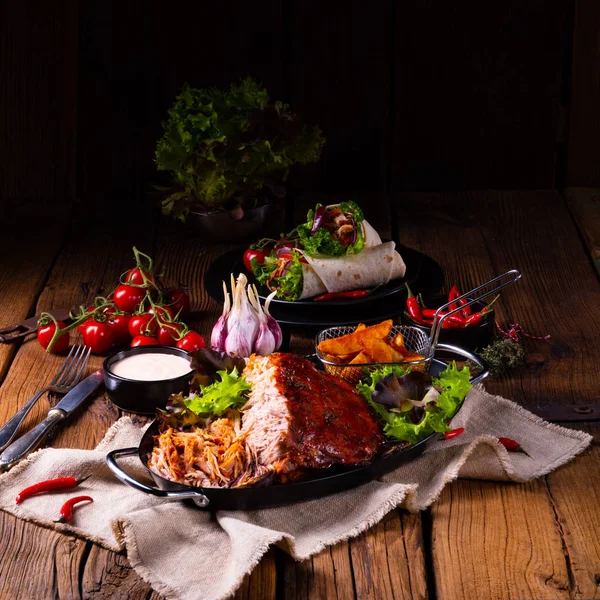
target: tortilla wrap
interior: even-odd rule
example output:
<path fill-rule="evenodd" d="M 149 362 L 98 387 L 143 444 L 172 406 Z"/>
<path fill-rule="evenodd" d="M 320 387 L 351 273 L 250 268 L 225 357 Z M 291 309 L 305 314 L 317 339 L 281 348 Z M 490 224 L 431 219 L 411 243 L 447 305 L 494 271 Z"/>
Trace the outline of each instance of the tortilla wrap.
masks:
<path fill-rule="evenodd" d="M 375 229 L 365 220 L 361 223 L 363 235 L 365 242 L 364 248 L 367 248 L 379 245 L 383 242 Z"/>
<path fill-rule="evenodd" d="M 387 284 L 390 280 L 403 277 L 406 271 L 405 265 L 401 257 L 395 250 L 395 243 L 391 241 L 363 249 L 359 254 L 333 258 L 304 256 L 309 264 L 303 264 L 303 272 L 304 276 L 303 289 L 300 299 L 309 298 L 324 292 L 335 292 L 369 288 L 381 284 Z"/>

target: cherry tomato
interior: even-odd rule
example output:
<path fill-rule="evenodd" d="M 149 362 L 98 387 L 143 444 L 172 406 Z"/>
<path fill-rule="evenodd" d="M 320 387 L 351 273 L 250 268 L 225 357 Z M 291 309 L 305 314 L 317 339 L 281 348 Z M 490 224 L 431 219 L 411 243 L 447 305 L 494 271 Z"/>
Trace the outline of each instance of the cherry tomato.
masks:
<path fill-rule="evenodd" d="M 183 328 L 183 325 L 179 323 L 167 323 L 160 327 L 158 333 L 158 340 L 161 345 L 176 345 L 176 342 L 179 340 L 180 334 Z"/>
<path fill-rule="evenodd" d="M 87 325 L 94 319 L 86 319 L 88 320 L 84 321 L 78 325 L 77 326 L 77 330 L 83 335 L 87 327 Z"/>
<path fill-rule="evenodd" d="M 158 325 L 155 318 L 150 313 L 144 313 L 139 315 L 135 315 L 129 320 L 128 329 L 129 333 L 132 338 L 139 335 L 146 334 L 155 335 L 158 329 Z"/>
<path fill-rule="evenodd" d="M 123 314 L 121 315 L 114 315 L 109 318 L 108 323 L 112 330 L 113 330 L 115 343 L 120 344 L 125 344 L 129 342 L 131 338 L 129 331 L 129 324 L 132 318 L 131 315 Z"/>
<path fill-rule="evenodd" d="M 136 335 L 133 339 L 129 347 L 149 346 L 154 345 L 158 345 L 158 341 L 155 337 L 144 335 Z"/>
<path fill-rule="evenodd" d="M 107 351 L 112 345 L 114 341 L 114 332 L 108 324 L 109 323 L 90 320 L 83 334 L 83 341 L 85 345 L 91 349 L 92 353 L 97 354 L 101 354 Z"/>
<path fill-rule="evenodd" d="M 265 254 L 263 251 L 250 248 L 245 251 L 243 258 L 244 265 L 248 271 L 252 272 L 252 266 L 251 262 L 254 258 L 258 264 L 264 264 Z"/>
<path fill-rule="evenodd" d="M 150 287 L 157 287 L 157 285 L 155 277 L 147 271 L 134 267 L 127 272 L 125 276 L 125 282 L 136 285 L 145 285 L 144 279 L 142 271 L 146 278 Z"/>
<path fill-rule="evenodd" d="M 194 331 L 190 331 L 189 333 L 185 335 L 182 339 L 177 342 L 176 347 L 191 352 L 206 347 L 205 341 L 201 335 Z"/>
<path fill-rule="evenodd" d="M 99 314 L 108 316 L 113 314 L 117 312 L 117 308 L 113 305 L 109 305 L 102 309 Z M 77 327 L 78 331 L 83 335 L 88 322 L 94 319 L 90 319 L 80 323 Z M 95 311 L 97 307 L 95 306 L 91 306 L 86 309 L 86 312 L 91 313 Z"/>
<path fill-rule="evenodd" d="M 54 335 L 56 327 L 53 321 L 40 327 L 37 332 L 37 338 L 41 346 L 45 349 L 47 349 Z M 60 335 L 55 342 L 50 352 L 57 353 L 65 351 L 69 344 L 69 333 L 67 332 Z M 65 323 L 61 320 L 57 321 L 59 329 L 66 327 Z"/>
<path fill-rule="evenodd" d="M 145 289 L 135 287 L 125 284 L 121 284 L 116 289 L 114 293 L 114 301 L 117 307 L 122 311 L 131 313 L 137 310 L 139 305 L 146 295 Z"/>
<path fill-rule="evenodd" d="M 148 313 L 152 315 L 157 315 L 163 321 L 169 322 L 173 320 L 175 316 L 175 312 L 171 306 L 163 305 L 155 305 L 157 306 L 152 306 L 148 309 Z"/>
<path fill-rule="evenodd" d="M 169 298 L 170 300 L 169 305 L 174 311 L 175 315 L 179 315 L 179 318 L 182 318 L 188 315 L 190 311 L 190 299 L 187 293 L 180 289 L 174 289 L 169 292 Z"/>

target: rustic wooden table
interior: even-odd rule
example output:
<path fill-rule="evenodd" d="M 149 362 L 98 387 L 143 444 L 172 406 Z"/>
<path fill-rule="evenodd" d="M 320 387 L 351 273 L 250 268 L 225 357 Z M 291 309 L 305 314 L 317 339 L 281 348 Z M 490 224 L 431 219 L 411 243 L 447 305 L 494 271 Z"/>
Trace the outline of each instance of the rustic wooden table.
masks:
<path fill-rule="evenodd" d="M 536 598 L 600 598 L 600 453 L 596 442 L 585 454 L 546 477 L 522 486 L 463 480 L 447 486 L 439 500 L 427 511 L 415 515 L 399 510 L 391 512 L 379 524 L 357 538 L 325 550 L 306 562 L 297 563 L 273 548 L 236 593 L 239 598 Z M 594 434 L 600 433 L 599 423 L 575 421 L 600 415 L 600 397 L 597 365 L 600 324 L 600 288 L 593 261 L 598 259 L 598 195 L 593 189 L 565 191 L 527 191 L 399 194 L 391 198 L 360 198 L 372 223 L 387 235 L 434 258 L 444 269 L 447 282 L 455 282 L 463 289 L 510 268 L 522 269 L 524 279 L 504 292 L 496 310 L 502 323 L 520 322 L 528 332 L 553 335 L 549 342 L 525 341 L 528 353 L 526 367 L 510 377 L 488 380 L 487 389 Z M 210 246 L 187 234 L 186 229 L 156 221 L 107 219 L 103 224 L 96 215 L 72 220 L 48 206 L 38 209 L 38 223 L 53 223 L 32 234 L 22 227 L 29 208 L 5 221 L 0 246 L 0 326 L 19 321 L 35 313 L 76 305 L 101 291 L 110 292 L 120 274 L 131 266 L 133 244 L 154 256 L 164 271 L 164 280 L 190 285 L 195 313 L 192 323 L 207 337 L 220 308 L 202 289 L 203 273 L 212 260 L 231 246 Z M 70 598 L 160 598 L 129 566 L 126 556 L 109 552 L 90 542 L 54 532 L 0 513 L 0 597 L 21 599 Z M 35 340 L 13 345 L 0 345 L 0 422 L 5 422 L 36 389 L 51 379 L 63 358 L 45 354 Z M 55 438 L 53 446 L 93 448 L 121 413 L 102 394 Z M 310 348 L 312 336 L 293 330 L 291 348 L 302 352 Z M 49 408 L 45 397 L 28 417 L 27 428 L 38 422 Z M 300 216 L 306 205 L 298 200 L 294 211 Z M 102 357 L 93 357 L 92 366 L 100 366 Z"/>

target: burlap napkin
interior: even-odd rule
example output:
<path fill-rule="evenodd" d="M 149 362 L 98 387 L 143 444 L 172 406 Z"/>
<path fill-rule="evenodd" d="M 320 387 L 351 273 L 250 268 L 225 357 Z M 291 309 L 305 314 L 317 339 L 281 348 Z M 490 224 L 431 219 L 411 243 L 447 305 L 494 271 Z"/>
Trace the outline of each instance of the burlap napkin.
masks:
<path fill-rule="evenodd" d="M 291 506 L 246 512 L 228 511 L 208 512 L 176 502 L 149 497 L 118 482 L 105 465 L 105 455 L 109 450 L 137 445 L 143 432 L 126 417 L 118 421 L 95 450 L 49 449 L 38 451 L 0 478 L 0 508 L 21 518 L 87 538 L 116 551 L 125 550 L 134 569 L 157 590 L 169 598 L 213 600 L 228 597 L 240 584 L 245 574 L 251 571 L 272 544 L 277 544 L 296 559 L 302 560 L 330 545 L 354 536 L 369 528 L 396 506 L 417 512 L 433 503 L 445 485 L 457 477 L 522 482 L 544 475 L 573 458 L 590 444 L 591 435 L 547 423 L 508 400 L 488 394 L 479 386 L 470 392 L 452 426 L 465 428 L 464 434 L 452 440 L 433 440 L 423 455 L 383 478 L 355 489 Z M 14 497 L 23 488 L 35 482 L 53 477 L 90 474 L 90 478 L 75 492 L 55 493 L 34 497 L 16 506 Z M 71 525 L 57 525 L 52 522 L 64 501 L 75 494 L 88 494 L 95 502 L 78 507 Z M 497 435 L 519 440 L 530 455 L 509 453 L 497 443 Z M 134 458 L 122 462 L 140 477 L 146 477 L 144 470 Z"/>

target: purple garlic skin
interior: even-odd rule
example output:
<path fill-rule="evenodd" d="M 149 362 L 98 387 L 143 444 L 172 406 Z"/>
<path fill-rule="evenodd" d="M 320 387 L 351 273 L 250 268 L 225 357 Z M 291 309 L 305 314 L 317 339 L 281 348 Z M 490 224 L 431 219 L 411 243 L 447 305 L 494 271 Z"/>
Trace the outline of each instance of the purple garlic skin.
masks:
<path fill-rule="evenodd" d="M 252 354 L 255 341 L 257 337 L 259 327 L 258 316 L 255 310 L 249 301 L 246 288 L 247 280 L 246 276 L 242 272 L 238 277 L 234 292 L 233 306 L 229 315 L 227 325 L 227 335 L 225 343 L 225 352 L 231 356 L 235 357 L 244 358 L 248 357 Z"/>
<path fill-rule="evenodd" d="M 272 300 L 275 296 L 277 292 L 274 292 L 267 297 L 264 306 L 264 312 L 266 316 L 267 325 L 269 329 L 273 335 L 275 343 L 275 347 L 274 351 L 278 350 L 281 347 L 283 339 L 283 334 L 280 326 L 276 320 L 271 316 L 269 310 L 269 306 Z"/>
<path fill-rule="evenodd" d="M 225 351 L 225 343 L 227 336 L 227 318 L 222 315 L 218 320 L 213 328 L 211 336 L 211 345 L 212 349 L 221 352 Z"/>
<path fill-rule="evenodd" d="M 263 321 L 260 326 L 259 333 L 254 346 L 255 353 L 263 356 L 267 356 L 274 352 L 276 348 L 275 338 L 267 325 L 266 321 Z"/>
<path fill-rule="evenodd" d="M 231 306 L 231 300 L 225 282 L 223 282 L 224 298 L 224 306 L 222 315 L 221 315 L 213 328 L 211 335 L 211 345 L 212 349 L 221 352 L 225 352 L 225 343 L 227 336 L 227 324 Z"/>

